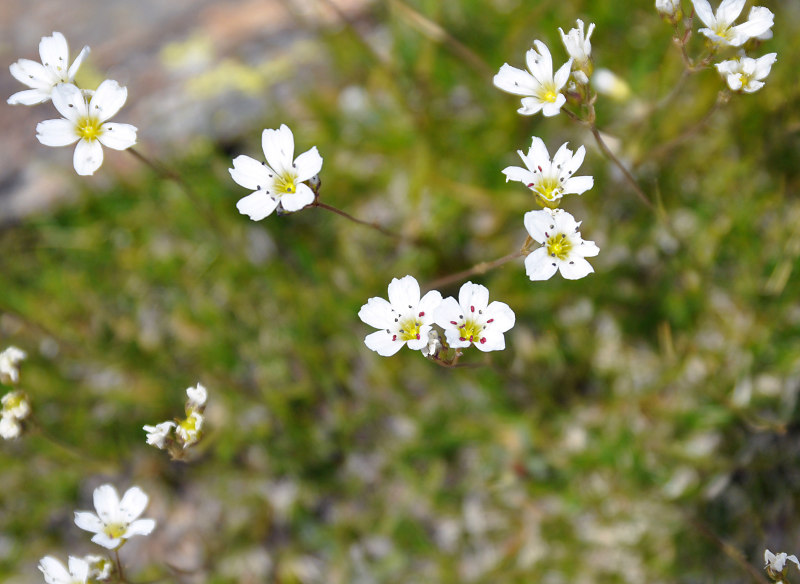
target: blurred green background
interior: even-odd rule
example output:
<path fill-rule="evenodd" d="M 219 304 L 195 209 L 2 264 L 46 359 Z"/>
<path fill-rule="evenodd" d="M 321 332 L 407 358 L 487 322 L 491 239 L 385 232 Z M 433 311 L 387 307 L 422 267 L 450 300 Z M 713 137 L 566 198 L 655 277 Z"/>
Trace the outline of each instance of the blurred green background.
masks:
<path fill-rule="evenodd" d="M 412 0 L 374 4 L 356 23 L 318 32 L 331 73 L 275 109 L 253 130 L 223 141 L 198 137 L 166 163 L 187 180 L 196 198 L 142 167 L 62 208 L 34 216 L 0 230 L 0 330 L 3 342 L 29 351 L 21 376 L 41 430 L 0 446 L 0 579 L 16 583 L 39 582 L 38 558 L 99 552 L 72 523 L 72 511 L 91 508 L 91 490 L 102 482 L 141 486 L 152 496 L 147 515 L 160 522 L 153 536 L 132 541 L 121 553 L 134 582 L 404 583 L 409 582 L 762 582 L 764 548 L 798 554 L 800 331 L 797 264 L 800 253 L 800 86 L 798 80 L 800 5 L 761 1 L 776 13 L 775 37 L 753 53 L 778 52 L 778 60 L 761 92 L 733 98 L 698 127 L 724 84 L 713 69 L 692 76 L 666 109 L 650 109 L 680 77 L 680 56 L 651 2 Z M 565 140 L 589 150 L 580 173 L 595 176 L 594 189 L 561 205 L 583 222 L 582 234 L 602 249 L 584 280 L 530 282 L 520 260 L 476 278 L 517 313 L 504 353 L 466 353 L 463 368 L 443 370 L 407 349 L 388 359 L 367 350 L 362 338 L 372 330 L 355 316 L 370 296 L 384 296 L 390 279 L 410 274 L 424 283 L 517 250 L 525 238 L 522 215 L 535 207 L 529 191 L 500 174 L 537 135 L 553 153 Z M 556 28 L 573 28 L 576 17 L 597 24 L 592 40 L 595 66 L 609 68 L 631 85 L 631 96 L 622 103 L 600 96 L 597 121 L 646 191 L 665 210 L 661 217 L 642 205 L 593 143 L 590 132 L 566 118 L 520 117 L 517 98 L 494 89 L 490 78 L 505 61 L 520 68 L 533 38 L 548 43 L 557 66 L 567 59 Z M 234 155 L 259 157 L 262 128 L 292 127 L 298 154 L 316 144 L 324 159 L 321 200 L 433 245 L 404 245 L 317 208 L 251 223 L 234 205 L 246 192 L 227 175 Z M 186 387 L 200 382 L 209 387 L 208 433 L 191 464 L 177 463 L 145 443 L 142 426 L 181 416 Z M 440 290 L 445 296 L 457 294 L 459 283 Z"/>

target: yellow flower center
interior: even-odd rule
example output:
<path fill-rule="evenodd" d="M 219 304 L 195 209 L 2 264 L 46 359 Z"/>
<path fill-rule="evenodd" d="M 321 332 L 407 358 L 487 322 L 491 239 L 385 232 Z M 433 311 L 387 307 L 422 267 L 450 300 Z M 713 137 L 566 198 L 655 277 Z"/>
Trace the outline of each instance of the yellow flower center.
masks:
<path fill-rule="evenodd" d="M 423 323 L 415 317 L 411 316 L 406 318 L 399 322 L 399 338 L 403 341 L 416 340 L 420 339 L 420 328 Z"/>
<path fill-rule="evenodd" d="M 558 207 L 558 199 L 560 198 L 562 191 L 561 185 L 557 177 L 543 177 L 538 182 L 528 185 L 534 193 L 539 204 L 543 207 L 554 208 Z"/>
<path fill-rule="evenodd" d="M 555 87 L 554 83 L 549 83 L 542 86 L 538 96 L 539 100 L 545 102 L 550 102 L 552 103 L 556 101 L 559 94 Z"/>
<path fill-rule="evenodd" d="M 106 525 L 104 529 L 104 533 L 110 537 L 115 539 L 120 538 L 124 535 L 127 530 L 127 525 L 120 523 L 111 523 L 113 524 Z"/>
<path fill-rule="evenodd" d="M 276 195 L 280 196 L 288 194 L 293 194 L 297 192 L 296 175 L 290 174 L 285 174 L 283 175 L 278 175 L 275 181 L 275 187 Z"/>
<path fill-rule="evenodd" d="M 548 238 L 545 244 L 546 245 L 548 254 L 561 260 L 566 260 L 572 248 L 572 241 L 564 235 L 566 234 L 561 233 L 552 235 Z"/>
<path fill-rule="evenodd" d="M 89 141 L 95 141 L 103 132 L 101 122 L 96 118 L 89 116 L 79 119 L 76 126 L 76 130 L 79 137 Z"/>

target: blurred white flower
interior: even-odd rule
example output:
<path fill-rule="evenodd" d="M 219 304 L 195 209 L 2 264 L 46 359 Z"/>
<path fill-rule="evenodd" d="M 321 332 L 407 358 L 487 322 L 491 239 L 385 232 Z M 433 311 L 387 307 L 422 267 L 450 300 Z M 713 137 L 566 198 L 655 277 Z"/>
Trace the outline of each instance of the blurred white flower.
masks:
<path fill-rule="evenodd" d="M 12 391 L 3 396 L 0 402 L 2 405 L 2 416 L 9 416 L 18 420 L 24 420 L 30 413 L 31 409 L 29 400 L 26 393 L 22 391 Z"/>
<path fill-rule="evenodd" d="M 764 86 L 763 80 L 768 76 L 777 57 L 777 53 L 770 53 L 757 59 L 741 56 L 736 59 L 723 61 L 715 65 L 720 74 L 724 77 L 731 90 L 752 93 Z"/>
<path fill-rule="evenodd" d="M 204 417 L 197 411 L 191 411 L 185 420 L 181 421 L 176 427 L 175 432 L 183 444 L 184 449 L 197 443 L 200 439 L 202 435 L 202 429 L 204 422 Z"/>
<path fill-rule="evenodd" d="M 525 260 L 526 273 L 531 280 L 546 280 L 553 276 L 558 270 L 565 279 L 579 279 L 595 271 L 585 258 L 598 255 L 599 249 L 593 241 L 583 241 L 578 230 L 581 223 L 576 222 L 572 215 L 561 209 L 544 209 L 526 213 L 523 220 L 526 228 L 532 239 L 543 245 L 527 256 Z"/>
<path fill-rule="evenodd" d="M 108 558 L 96 555 L 87 555 L 82 558 L 89 566 L 89 576 L 90 584 L 92 580 L 103 581 L 109 580 L 114 570 L 114 565 Z"/>
<path fill-rule="evenodd" d="M 365 323 L 380 330 L 365 336 L 365 345 L 382 356 L 391 356 L 398 352 L 404 345 L 413 350 L 421 350 L 428 345 L 434 310 L 439 306 L 442 299 L 441 294 L 433 289 L 420 299 L 420 286 L 414 277 L 408 275 L 400 279 L 394 278 L 388 286 L 388 301 L 378 297 L 371 298 L 361 308 L 357 316 Z"/>
<path fill-rule="evenodd" d="M 43 145 L 55 147 L 66 146 L 78 142 L 74 153 L 73 162 L 77 174 L 84 176 L 93 174 L 101 165 L 103 161 L 102 145 L 119 151 L 126 149 L 136 144 L 136 127 L 129 124 L 112 123 L 106 122 L 119 111 L 127 99 L 127 89 L 112 80 L 104 80 L 88 101 L 82 91 L 73 84 L 60 84 L 53 89 L 52 96 L 53 104 L 64 118 L 42 121 L 37 126 L 37 137 Z"/>
<path fill-rule="evenodd" d="M 540 40 L 534 40 L 535 47 L 527 51 L 526 60 L 529 72 L 504 64 L 494 78 L 493 82 L 496 87 L 511 94 L 523 96 L 521 101 L 522 107 L 516 111 L 523 115 L 532 115 L 541 111 L 545 117 L 556 116 L 567 99 L 561 92 L 568 80 L 572 64 L 571 58 L 554 75 L 552 59 L 549 49 Z"/>
<path fill-rule="evenodd" d="M 581 194 L 593 187 L 593 178 L 589 176 L 573 177 L 574 172 L 579 168 L 585 158 L 585 146 L 580 146 L 574 155 L 568 147 L 568 143 L 563 144 L 556 153 L 551 161 L 548 151 L 543 141 L 537 137 L 533 137 L 531 146 L 526 156 L 521 150 L 517 152 L 527 168 L 510 166 L 501 171 L 506 175 L 506 182 L 511 180 L 521 182 L 531 189 L 543 206 L 556 206 L 564 194 Z"/>
<path fill-rule="evenodd" d="M 46 584 L 86 584 L 89 576 L 89 564 L 83 559 L 70 556 L 68 560 L 69 571 L 59 560 L 51 556 L 45 556 L 40 561 L 38 566 L 44 577 Z"/>
<path fill-rule="evenodd" d="M 681 8 L 681 0 L 655 0 L 655 6 L 658 12 L 663 16 L 671 19 L 677 17 L 678 14 Z"/>
<path fill-rule="evenodd" d="M 22 427 L 18 420 L 15 417 L 3 414 L 4 415 L 0 415 L 0 437 L 7 440 L 15 439 L 21 435 Z"/>
<path fill-rule="evenodd" d="M 742 46 L 748 39 L 763 35 L 773 26 L 774 15 L 768 8 L 757 6 L 752 8 L 748 16 L 748 20 L 740 25 L 732 26 L 744 7 L 746 0 L 723 0 L 714 14 L 708 0 L 692 0 L 697 15 L 707 28 L 702 28 L 698 30 L 717 45 Z"/>
<path fill-rule="evenodd" d="M 76 58 L 72 65 L 68 67 L 69 56 L 68 45 L 64 36 L 58 32 L 53 32 L 52 36 L 42 38 L 39 45 L 39 51 L 42 64 L 28 59 L 20 59 L 9 67 L 12 76 L 32 89 L 20 91 L 9 97 L 8 103 L 12 105 L 35 105 L 50 100 L 52 91 L 55 86 L 62 83 L 72 83 L 81 64 L 90 51 L 89 47 L 85 46 Z"/>
<path fill-rule="evenodd" d="M 495 301 L 489 304 L 489 290 L 484 286 L 467 282 L 460 287 L 458 302 L 453 296 L 443 300 L 435 312 L 435 322 L 444 329 L 447 342 L 452 347 L 458 348 L 467 347 L 472 344 L 480 350 L 485 352 L 505 349 L 504 333 L 511 329 L 515 322 L 515 314 L 506 303 Z"/>
<path fill-rule="evenodd" d="M 189 387 L 186 391 L 188 398 L 187 409 L 192 410 L 198 409 L 204 407 L 207 399 L 207 391 L 205 387 L 199 383 L 194 387 Z"/>
<path fill-rule="evenodd" d="M 240 155 L 233 160 L 233 168 L 229 169 L 231 176 L 236 183 L 255 192 L 237 201 L 237 208 L 241 214 L 245 214 L 255 221 L 261 220 L 269 215 L 280 205 L 283 210 L 289 212 L 297 211 L 314 202 L 315 196 L 311 188 L 303 182 L 311 179 L 321 171 L 323 160 L 314 146 L 293 160 L 294 150 L 294 139 L 291 130 L 284 124 L 277 130 L 265 129 L 262 134 L 262 147 L 267 163 L 262 163 L 248 156 Z"/>
<path fill-rule="evenodd" d="M 27 357 L 26 353 L 20 349 L 14 346 L 8 346 L 0 355 L 0 382 L 7 384 L 16 384 L 19 380 L 19 373 L 18 366 L 21 361 Z"/>
<path fill-rule="evenodd" d="M 96 513 L 81 511 L 75 511 L 75 524 L 80 528 L 96 534 L 91 538 L 93 542 L 109 549 L 117 549 L 128 539 L 137 535 L 149 535 L 155 527 L 156 523 L 154 519 L 138 519 L 145 509 L 148 503 L 148 497 L 137 485 L 128 489 L 120 501 L 116 488 L 109 484 L 105 484 L 95 489 L 93 496 Z"/>
<path fill-rule="evenodd" d="M 167 421 L 154 426 L 148 425 L 143 426 L 143 429 L 147 432 L 146 441 L 148 445 L 152 445 L 160 449 L 164 449 L 165 444 L 171 433 L 172 429 L 176 427 L 175 422 Z"/>
<path fill-rule="evenodd" d="M 782 578 L 786 568 L 786 562 L 789 561 L 793 562 L 800 570 L 800 563 L 795 555 L 788 555 L 784 553 L 773 554 L 770 550 L 766 549 L 764 553 L 765 569 L 770 577 L 774 579 Z"/>
<path fill-rule="evenodd" d="M 595 23 L 590 23 L 588 30 L 584 33 L 584 23 L 581 19 L 576 20 L 577 26 L 565 34 L 559 26 L 559 31 L 564 45 L 567 52 L 572 59 L 576 68 L 582 71 L 586 74 L 591 74 L 592 67 L 591 62 L 591 45 L 590 38 L 595 27 Z"/>
<path fill-rule="evenodd" d="M 592 84 L 598 93 L 609 96 L 616 101 L 625 101 L 630 97 L 631 93 L 630 87 L 624 80 L 608 69 L 600 68 L 593 73 L 592 80 Z"/>

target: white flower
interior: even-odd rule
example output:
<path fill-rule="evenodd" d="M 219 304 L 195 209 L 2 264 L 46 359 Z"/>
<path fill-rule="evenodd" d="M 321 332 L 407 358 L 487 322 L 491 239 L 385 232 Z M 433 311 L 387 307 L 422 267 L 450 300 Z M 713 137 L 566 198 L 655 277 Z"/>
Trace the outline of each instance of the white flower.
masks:
<path fill-rule="evenodd" d="M 188 414 L 187 418 L 178 424 L 175 431 L 178 436 L 182 441 L 184 449 L 198 442 L 202 436 L 201 432 L 204 421 L 204 417 L 197 411 L 193 411 Z"/>
<path fill-rule="evenodd" d="M 7 440 L 14 439 L 20 436 L 22 431 L 22 427 L 17 418 L 3 413 L 0 417 L 0 437 Z"/>
<path fill-rule="evenodd" d="M 568 80 L 572 64 L 571 58 L 554 74 L 551 54 L 545 44 L 537 40 L 533 42 L 537 49 L 529 49 L 526 54 L 526 60 L 529 72 L 504 64 L 493 80 L 495 86 L 506 92 L 523 96 L 521 108 L 516 111 L 523 115 L 532 115 L 541 111 L 545 117 L 556 116 L 567 99 L 560 92 Z"/>
<path fill-rule="evenodd" d="M 715 65 L 719 72 L 726 80 L 731 90 L 752 93 L 764 86 L 763 80 L 769 75 L 771 68 L 777 57 L 777 53 L 770 53 L 757 59 L 741 56 L 736 59 L 724 61 Z"/>
<path fill-rule="evenodd" d="M 104 80 L 88 101 L 82 91 L 73 84 L 62 84 L 55 87 L 52 93 L 53 104 L 64 118 L 42 121 L 37 126 L 37 137 L 42 144 L 53 147 L 68 146 L 78 141 L 73 159 L 75 171 L 80 175 L 92 175 L 103 163 L 103 151 L 101 145 L 117 150 L 127 149 L 136 143 L 136 127 L 129 124 L 112 123 L 106 122 L 119 111 L 127 99 L 127 89 L 112 80 Z"/>
<path fill-rule="evenodd" d="M 175 422 L 167 421 L 154 426 L 146 425 L 142 428 L 147 432 L 146 443 L 160 449 L 164 449 L 166 440 L 169 438 L 172 429 L 176 427 Z"/>
<path fill-rule="evenodd" d="M 673 17 L 677 15 L 680 10 L 681 6 L 681 0 L 655 0 L 655 7 L 659 13 L 666 17 Z"/>
<path fill-rule="evenodd" d="M 188 397 L 187 408 L 191 410 L 201 408 L 205 405 L 207 398 L 207 391 L 205 387 L 199 383 L 194 387 L 189 387 L 186 391 Z"/>
<path fill-rule="evenodd" d="M 408 275 L 400 279 L 394 278 L 388 286 L 388 301 L 378 297 L 371 298 L 361 308 L 357 316 L 365 323 L 380 330 L 365 336 L 365 345 L 382 356 L 392 356 L 406 344 L 411 350 L 422 350 L 428 343 L 434 311 L 442 300 L 441 294 L 433 289 L 420 299 L 420 286 L 414 277 Z"/>
<path fill-rule="evenodd" d="M 12 391 L 3 396 L 0 402 L 2 405 L 2 415 L 12 417 L 18 420 L 23 420 L 30 414 L 31 408 L 27 395 L 21 391 Z"/>
<path fill-rule="evenodd" d="M 608 69 L 600 68 L 594 72 L 592 79 L 592 83 L 597 92 L 608 96 L 617 101 L 625 101 L 630 97 L 631 93 L 630 87 L 624 80 Z"/>
<path fill-rule="evenodd" d="M 765 568 L 770 576 L 773 578 L 781 577 L 785 569 L 787 560 L 792 562 L 800 568 L 800 563 L 795 555 L 788 555 L 785 553 L 774 554 L 767 549 L 764 554 Z"/>
<path fill-rule="evenodd" d="M 543 245 L 528 255 L 525 260 L 526 273 L 531 280 L 548 280 L 558 269 L 565 279 L 579 279 L 595 271 L 585 258 L 598 255 L 599 249 L 593 241 L 583 241 L 578 230 L 581 223 L 576 222 L 572 215 L 561 209 L 544 209 L 525 213 L 524 224 L 532 239 Z"/>
<path fill-rule="evenodd" d="M 110 578 L 114 570 L 114 565 L 108 558 L 96 555 L 88 555 L 83 557 L 83 559 L 89 566 L 89 576 L 90 582 L 93 580 L 105 581 Z"/>
<path fill-rule="evenodd" d="M 28 59 L 21 59 L 10 66 L 10 72 L 18 81 L 32 88 L 18 92 L 9 97 L 8 103 L 12 105 L 35 105 L 50 100 L 52 91 L 55 86 L 62 83 L 72 83 L 81 64 L 90 51 L 89 47 L 85 46 L 72 64 L 68 67 L 69 54 L 67 42 L 64 36 L 58 32 L 54 32 L 52 36 L 42 38 L 39 45 L 39 50 L 42 64 Z"/>
<path fill-rule="evenodd" d="M 27 357 L 26 353 L 20 349 L 14 346 L 8 346 L 0 355 L 0 382 L 7 384 L 16 384 L 19 380 L 19 375 L 18 366 L 21 361 Z"/>
<path fill-rule="evenodd" d="M 472 344 L 480 350 L 485 352 L 505 349 L 504 333 L 512 328 L 515 322 L 515 315 L 508 305 L 502 302 L 494 301 L 489 305 L 489 290 L 484 286 L 467 282 L 460 288 L 458 302 L 452 296 L 444 300 L 435 313 L 435 322 L 444 329 L 447 342 L 451 347 L 458 348 L 467 347 Z"/>
<path fill-rule="evenodd" d="M 86 584 L 89 573 L 89 564 L 83 559 L 70 556 L 68 560 L 69 570 L 58 560 L 51 556 L 45 556 L 40 561 L 38 566 L 44 577 L 46 584 Z"/>
<path fill-rule="evenodd" d="M 591 72 L 591 45 L 590 38 L 593 32 L 595 26 L 594 22 L 589 24 L 588 31 L 584 34 L 584 22 L 578 18 L 576 22 L 578 28 L 573 28 L 566 35 L 559 26 L 559 31 L 566 50 L 569 55 L 574 61 L 576 68 L 581 70 Z"/>
<path fill-rule="evenodd" d="M 750 38 L 761 36 L 773 26 L 774 15 L 768 8 L 757 6 L 752 8 L 746 22 L 736 26 L 732 26 L 733 22 L 738 18 L 747 0 L 723 0 L 714 14 L 708 0 L 692 0 L 697 15 L 707 28 L 702 28 L 698 30 L 716 44 L 734 46 L 741 46 Z"/>
<path fill-rule="evenodd" d="M 261 220 L 273 212 L 279 204 L 284 211 L 291 212 L 297 211 L 314 202 L 315 196 L 310 187 L 302 183 L 311 179 L 321 171 L 323 160 L 315 146 L 293 160 L 294 150 L 294 139 L 291 130 L 284 124 L 277 130 L 265 129 L 262 134 L 262 146 L 267 163 L 262 163 L 248 156 L 241 155 L 233 160 L 233 167 L 229 171 L 234 181 L 241 186 L 256 191 L 238 201 L 237 208 L 241 214 L 245 214 L 255 221 Z"/>
<path fill-rule="evenodd" d="M 153 519 L 138 519 L 148 504 L 148 497 L 137 485 L 128 489 L 120 501 L 116 488 L 109 484 L 105 484 L 95 489 L 93 496 L 96 513 L 81 511 L 75 511 L 75 523 L 79 528 L 96 533 L 92 538 L 93 542 L 109 549 L 117 549 L 128 539 L 137 535 L 149 535 L 155 527 L 156 523 Z"/>
<path fill-rule="evenodd" d="M 506 175 L 506 182 L 511 180 L 521 182 L 533 191 L 539 201 L 545 206 L 556 205 L 563 195 L 572 194 L 581 194 L 593 187 L 593 178 L 589 176 L 572 176 L 582 163 L 585 156 L 585 146 L 580 146 L 574 155 L 568 147 L 568 143 L 563 144 L 556 153 L 551 161 L 548 151 L 543 141 L 537 137 L 533 137 L 531 146 L 526 156 L 520 149 L 518 153 L 526 168 L 510 166 L 501 171 Z"/>

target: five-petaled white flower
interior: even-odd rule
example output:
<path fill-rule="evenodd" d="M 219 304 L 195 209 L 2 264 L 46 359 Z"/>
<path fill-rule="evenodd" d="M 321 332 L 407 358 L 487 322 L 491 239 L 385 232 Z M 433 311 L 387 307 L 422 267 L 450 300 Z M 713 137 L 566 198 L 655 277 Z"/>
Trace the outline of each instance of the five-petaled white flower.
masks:
<path fill-rule="evenodd" d="M 736 59 L 724 61 L 715 65 L 720 74 L 725 78 L 731 90 L 752 93 L 764 86 L 763 80 L 768 76 L 777 57 L 777 53 L 770 53 L 757 59 L 741 56 Z"/>
<path fill-rule="evenodd" d="M 420 286 L 414 277 L 408 275 L 400 279 L 394 278 L 388 286 L 388 301 L 379 297 L 370 298 L 366 304 L 362 306 L 358 314 L 359 318 L 365 323 L 380 330 L 365 336 L 365 345 L 382 356 L 390 356 L 395 354 L 405 345 L 414 350 L 421 350 L 428 345 L 430 332 L 434 317 L 434 312 L 442 300 L 441 294 L 434 290 L 428 292 L 420 300 Z"/>
<path fill-rule="evenodd" d="M 45 556 L 40 561 L 38 566 L 44 577 L 46 584 L 86 584 L 89 576 L 90 567 L 88 562 L 83 559 L 71 556 L 68 559 L 69 570 L 57 559 L 51 556 Z"/>
<path fill-rule="evenodd" d="M 770 577 L 776 579 L 781 577 L 785 571 L 787 561 L 791 561 L 800 568 L 800 563 L 795 555 L 788 555 L 784 552 L 776 554 L 767 549 L 764 554 L 765 568 Z"/>
<path fill-rule="evenodd" d="M 89 47 L 85 46 L 76 58 L 72 65 L 68 66 L 69 55 L 67 42 L 64 36 L 60 32 L 55 32 L 49 37 L 43 37 L 38 45 L 42 64 L 28 59 L 21 59 L 10 66 L 10 72 L 17 80 L 31 88 L 16 93 L 9 97 L 8 103 L 12 105 L 33 105 L 46 102 L 51 99 L 51 94 L 54 87 L 62 83 L 72 83 L 81 64 L 90 51 Z"/>
<path fill-rule="evenodd" d="M 559 31 L 566 50 L 569 55 L 574 61 L 575 67 L 588 75 L 592 73 L 591 58 L 591 45 L 590 38 L 595 27 L 595 23 L 590 23 L 588 29 L 585 33 L 583 20 L 577 19 L 577 28 L 573 28 L 566 35 L 563 30 L 559 27 Z"/>
<path fill-rule="evenodd" d="M 53 89 L 52 96 L 53 104 L 64 118 L 42 121 L 37 126 L 37 137 L 42 144 L 53 147 L 66 146 L 78 142 L 73 157 L 74 168 L 79 175 L 92 175 L 101 165 L 103 161 L 102 145 L 120 151 L 135 145 L 137 129 L 134 125 L 106 122 L 120 110 L 127 98 L 127 89 L 113 80 L 106 80 L 101 83 L 88 102 L 82 91 L 73 84 L 60 84 Z"/>
<path fill-rule="evenodd" d="M 502 90 L 512 94 L 524 96 L 521 101 L 522 107 L 518 109 L 518 113 L 525 115 L 532 115 L 541 111 L 544 116 L 548 117 L 557 115 L 567 98 L 560 92 L 568 80 L 572 64 L 571 58 L 554 75 L 552 59 L 549 49 L 541 41 L 535 40 L 535 47 L 527 51 L 526 60 L 529 72 L 504 64 L 493 80 L 495 86 Z"/>
<path fill-rule="evenodd" d="M 14 346 L 8 346 L 0 355 L 0 382 L 7 384 L 16 384 L 19 380 L 19 373 L 18 366 L 21 361 L 27 357 L 26 353 L 20 349 Z"/>
<path fill-rule="evenodd" d="M 261 220 L 269 215 L 280 205 L 283 210 L 289 212 L 297 211 L 314 202 L 315 196 L 311 188 L 303 182 L 311 179 L 321 171 L 323 160 L 315 146 L 294 159 L 294 139 L 291 130 L 285 125 L 281 125 L 279 129 L 265 129 L 262 134 L 262 146 L 267 163 L 262 163 L 246 155 L 240 155 L 233 160 L 233 167 L 229 171 L 234 181 L 241 186 L 255 191 L 237 202 L 237 208 L 241 214 L 245 214 L 255 221 Z"/>
<path fill-rule="evenodd" d="M 194 387 L 189 387 L 186 391 L 188 399 L 186 409 L 192 410 L 199 409 L 204 407 L 207 399 L 207 391 L 205 387 L 199 383 Z"/>
<path fill-rule="evenodd" d="M 149 535 L 155 527 L 156 523 L 154 519 L 138 519 L 145 509 L 148 503 L 148 497 L 139 487 L 135 486 L 128 489 L 120 501 L 116 488 L 109 484 L 105 484 L 95 489 L 93 496 L 96 513 L 81 511 L 75 511 L 75 523 L 79 528 L 95 533 L 91 540 L 95 543 L 109 549 L 117 549 L 128 539 L 137 535 Z"/>
<path fill-rule="evenodd" d="M 154 426 L 148 425 L 143 426 L 143 429 L 147 432 L 146 441 L 147 445 L 152 445 L 159 449 L 164 449 L 166 441 L 170 436 L 172 429 L 176 427 L 176 423 L 171 421 L 166 421 Z"/>
<path fill-rule="evenodd" d="M 561 209 L 548 209 L 527 212 L 524 217 L 524 224 L 532 239 L 543 245 L 528 255 L 525 260 L 526 273 L 531 280 L 546 280 L 553 276 L 558 270 L 565 279 L 579 279 L 595 271 L 585 258 L 598 255 L 599 249 L 593 241 L 584 241 L 578 231 L 580 223 L 575 221 L 572 215 Z"/>
<path fill-rule="evenodd" d="M 506 182 L 511 180 L 521 182 L 531 189 L 542 206 L 558 206 L 560 198 L 568 194 L 581 194 L 593 187 L 593 178 L 589 176 L 572 176 L 582 163 L 585 156 L 585 146 L 580 146 L 574 155 L 568 147 L 568 143 L 564 143 L 556 153 L 551 161 L 548 151 L 543 141 L 537 137 L 533 137 L 531 146 L 526 156 L 520 149 L 518 153 L 526 168 L 511 166 L 506 168 L 502 171 L 506 176 Z"/>
<path fill-rule="evenodd" d="M 747 21 L 736 26 L 732 26 L 744 7 L 746 0 L 723 0 L 715 14 L 707 0 L 692 0 L 697 15 L 707 28 L 702 28 L 698 30 L 716 44 L 741 47 L 748 39 L 763 35 L 773 26 L 774 14 L 767 8 L 758 6 L 751 8 Z"/>
<path fill-rule="evenodd" d="M 467 347 L 472 344 L 480 350 L 485 352 L 505 349 L 504 333 L 511 329 L 515 323 L 515 314 L 506 303 L 495 301 L 489 303 L 489 291 L 485 286 L 468 282 L 461 286 L 458 299 L 449 297 L 442 301 L 434 316 L 436 324 L 443 328 L 449 346 L 455 348 Z"/>

